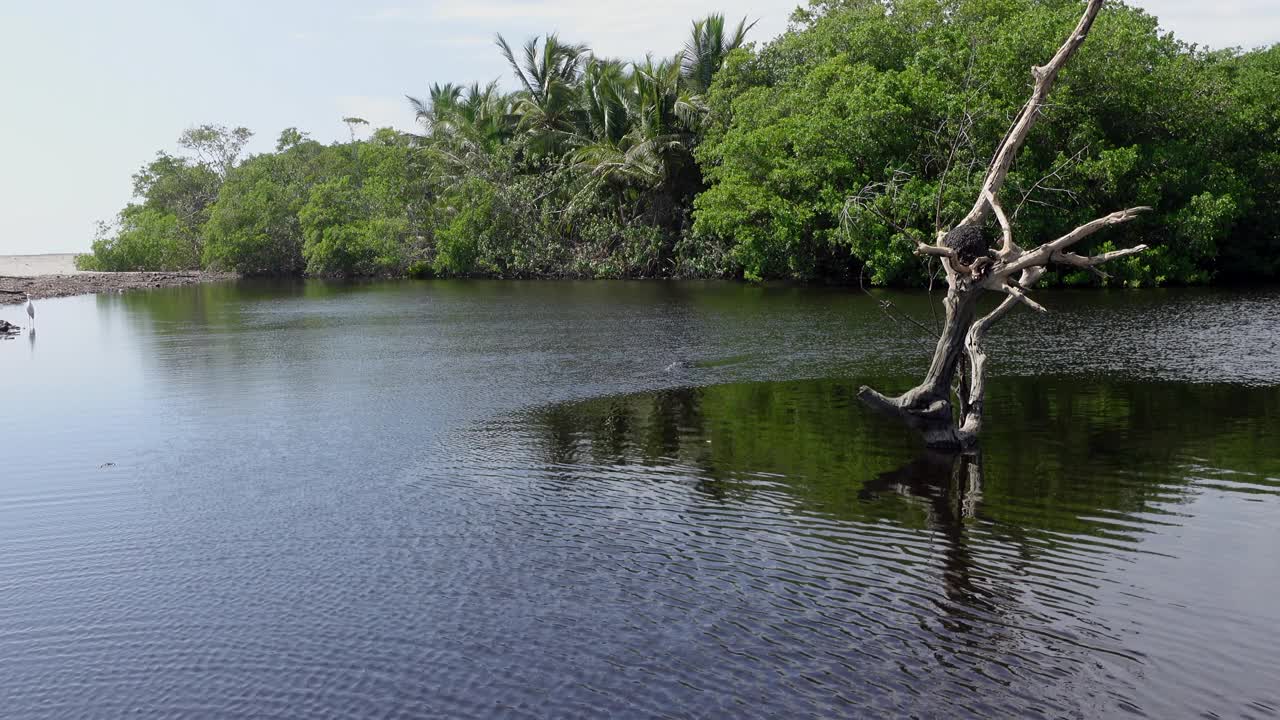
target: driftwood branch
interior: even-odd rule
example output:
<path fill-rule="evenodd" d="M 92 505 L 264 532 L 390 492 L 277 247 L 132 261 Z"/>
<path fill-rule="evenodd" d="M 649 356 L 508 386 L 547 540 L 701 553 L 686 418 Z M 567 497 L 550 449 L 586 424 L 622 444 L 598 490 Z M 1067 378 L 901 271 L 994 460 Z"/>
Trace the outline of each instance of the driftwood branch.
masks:
<path fill-rule="evenodd" d="M 963 410 L 957 431 L 957 440 L 961 446 L 971 446 L 976 443 L 982 425 L 985 394 L 985 368 L 987 357 L 982 343 L 991 327 L 1015 307 L 1019 301 L 1015 296 L 1009 296 L 994 310 L 974 323 L 966 334 L 965 349 L 969 373 L 966 385 L 966 396 L 963 400 Z M 1034 286 L 1046 270 L 1042 267 L 1036 267 L 1025 271 L 1019 279 L 1019 284 L 1027 287 Z"/>
<path fill-rule="evenodd" d="M 1046 65 L 1031 68 L 1034 81 L 1032 94 L 1015 119 L 1014 123 L 998 146 L 985 178 L 977 201 L 971 211 L 959 224 L 964 225 L 980 225 L 986 218 L 989 207 L 988 196 L 998 195 L 1013 161 L 1041 113 L 1047 97 L 1060 71 L 1084 42 L 1091 27 L 1103 5 L 1103 0 L 1089 0 L 1085 12 L 1071 34 Z"/>
<path fill-rule="evenodd" d="M 1011 299 L 1021 302 L 1037 312 L 1048 313 L 1048 309 L 1036 302 L 1026 295 L 1025 291 L 1016 285 L 1010 284 L 1006 284 L 999 289 L 1011 296 Z"/>
<path fill-rule="evenodd" d="M 1133 247 L 1107 252 L 1092 256 L 1082 256 L 1075 253 L 1054 252 L 1050 258 L 1051 262 L 1079 267 L 1092 269 L 1098 265 L 1120 258 L 1140 253 L 1149 248 L 1144 243 Z"/>
<path fill-rule="evenodd" d="M 987 203 L 995 214 L 1001 228 L 1002 242 L 998 257 L 1007 260 L 1018 250 L 1014 242 L 1012 227 L 996 196 L 988 191 L 985 195 Z"/>
<path fill-rule="evenodd" d="M 1139 207 L 1122 210 L 1077 227 L 1065 235 L 1027 251 L 1016 243 L 1014 228 L 998 197 L 1013 161 L 1043 109 L 1048 94 L 1060 70 L 1083 43 L 1104 1 L 1089 0 L 1079 23 L 1048 64 L 1032 69 L 1035 80 L 1033 93 L 996 149 L 973 209 L 952 232 L 939 232 L 935 243 L 916 242 L 915 254 L 941 257 L 949 289 L 944 300 L 945 318 L 929 369 L 919 385 L 898 396 L 890 397 L 864 386 L 858 396 L 870 406 L 896 416 L 921 432 L 927 445 L 937 448 L 969 448 L 975 443 L 983 421 L 987 356 L 982 342 L 995 324 L 1020 304 L 1044 314 L 1047 309 L 1027 295 L 1040 280 L 1051 262 L 1098 271 L 1096 266 L 1146 250 L 1146 245 L 1088 256 L 1068 251 L 1071 247 L 1104 228 L 1128 222 L 1151 208 Z M 994 215 L 1002 235 L 998 249 L 986 250 L 983 242 L 974 243 L 975 229 L 981 229 L 989 215 Z M 977 317 L 978 301 L 984 290 L 1004 293 L 1002 302 L 986 316 Z M 959 419 L 955 419 L 955 405 L 959 406 Z"/>
<path fill-rule="evenodd" d="M 1140 214 L 1152 209 L 1148 207 L 1137 207 L 1115 212 L 1080 226 L 1059 238 L 1044 244 L 1024 254 L 1001 269 L 1001 275 L 1010 275 L 1030 267 L 1049 264 L 1055 255 L 1104 228 L 1128 222 L 1136 218 Z M 1124 251 L 1116 251 L 1124 254 L 1131 254 L 1142 251 L 1135 248 Z M 1144 250 L 1147 246 L 1136 246 Z M 1123 255 L 1113 255 L 1112 259 Z"/>
<path fill-rule="evenodd" d="M 922 242 L 918 242 L 915 251 L 915 255 L 928 256 L 937 256 L 952 259 L 956 257 L 955 251 L 948 247 L 937 245 L 930 245 Z"/>

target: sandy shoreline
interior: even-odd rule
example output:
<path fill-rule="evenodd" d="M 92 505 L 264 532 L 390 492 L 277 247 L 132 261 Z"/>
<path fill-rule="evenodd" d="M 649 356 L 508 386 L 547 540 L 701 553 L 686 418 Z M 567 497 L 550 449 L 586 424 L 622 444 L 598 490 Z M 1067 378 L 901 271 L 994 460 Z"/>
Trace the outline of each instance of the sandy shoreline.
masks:
<path fill-rule="evenodd" d="M 150 288 L 173 287 L 206 282 L 235 279 L 235 274 L 194 271 L 101 273 L 77 271 L 74 266 L 75 254 L 49 254 L 45 255 L 20 255 L 0 256 L 0 305 L 22 303 L 28 293 L 35 299 Z"/>
<path fill-rule="evenodd" d="M 49 275 L 69 275 L 82 274 L 75 267 L 74 260 L 77 254 L 71 253 L 65 254 L 13 255 L 0 255 L 0 277 L 37 277 Z"/>

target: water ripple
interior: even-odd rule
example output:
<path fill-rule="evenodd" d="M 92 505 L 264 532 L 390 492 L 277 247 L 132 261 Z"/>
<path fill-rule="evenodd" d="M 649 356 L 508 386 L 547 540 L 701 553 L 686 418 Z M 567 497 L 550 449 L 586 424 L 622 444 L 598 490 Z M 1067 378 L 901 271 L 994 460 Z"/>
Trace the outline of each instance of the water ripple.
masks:
<path fill-rule="evenodd" d="M 206 288 L 47 302 L 39 345 L 0 349 L 0 370 L 25 381 L 7 388 L 0 504 L 0 670 L 6 717 L 501 717 L 1187 716 L 1275 716 L 1280 565 L 1275 562 L 1280 483 L 1280 358 L 1273 355 L 1280 300 L 1277 292 L 1045 293 L 1050 318 L 1011 317 L 998 338 L 982 455 L 960 460 L 923 453 L 912 436 L 864 411 L 855 398 L 859 383 L 897 390 L 922 369 L 918 340 L 886 328 L 873 302 L 850 292 L 728 285 L 448 283 L 342 286 Z"/>

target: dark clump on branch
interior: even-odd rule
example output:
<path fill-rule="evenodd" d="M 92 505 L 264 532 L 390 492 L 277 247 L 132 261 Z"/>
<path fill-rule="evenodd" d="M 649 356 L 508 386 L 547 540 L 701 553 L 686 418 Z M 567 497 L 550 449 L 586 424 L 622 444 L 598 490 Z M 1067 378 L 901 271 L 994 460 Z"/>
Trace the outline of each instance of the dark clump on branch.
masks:
<path fill-rule="evenodd" d="M 943 239 L 943 245 L 955 251 L 960 261 L 966 265 L 972 264 L 975 259 L 988 256 L 990 247 L 987 239 L 981 228 L 973 225 L 961 225 L 948 232 Z"/>

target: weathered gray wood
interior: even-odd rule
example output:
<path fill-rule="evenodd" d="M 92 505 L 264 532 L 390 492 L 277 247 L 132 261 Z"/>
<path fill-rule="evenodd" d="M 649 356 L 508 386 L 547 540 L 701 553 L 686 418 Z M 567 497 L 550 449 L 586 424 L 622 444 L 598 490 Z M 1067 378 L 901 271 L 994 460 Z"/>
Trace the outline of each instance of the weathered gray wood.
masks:
<path fill-rule="evenodd" d="M 990 329 L 1019 303 L 1043 313 L 1048 310 L 1026 294 L 1040 280 L 1050 262 L 1096 270 L 1097 265 L 1146 250 L 1146 245 L 1086 257 L 1066 250 L 1103 228 L 1127 222 L 1151 208 L 1139 207 L 1119 211 L 1080 226 L 1059 238 L 1027 251 L 1015 242 L 1014 230 L 998 198 L 1012 162 L 1038 118 L 1059 71 L 1083 43 L 1104 1 L 1090 0 L 1076 28 L 1046 65 L 1032 68 L 1035 88 L 995 152 L 974 207 L 956 227 L 981 229 L 989 213 L 994 214 L 1002 232 L 999 249 L 966 265 L 962 253 L 944 242 L 949 233 L 939 232 L 934 244 L 917 243 L 916 254 L 941 257 L 949 289 L 944 300 L 945 321 L 928 371 L 922 383 L 898 396 L 887 396 L 864 385 L 858 396 L 872 407 L 900 418 L 921 433 L 929 448 L 961 450 L 973 447 L 982 428 L 987 356 L 982 343 Z M 1000 292 L 1007 296 L 995 310 L 980 318 L 975 315 L 978 301 L 984 290 Z M 966 367 L 956 392 L 959 414 L 953 409 L 952 388 L 961 365 Z M 960 237 L 953 228 L 952 238 Z"/>

